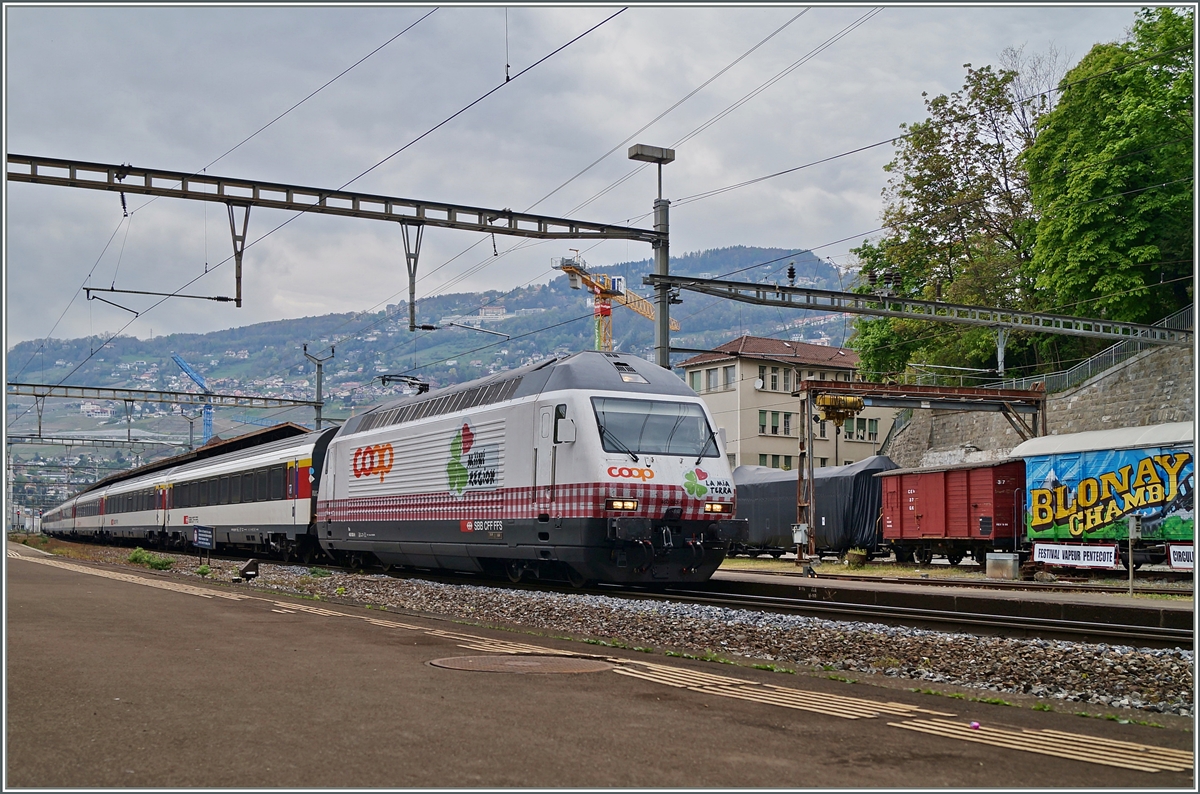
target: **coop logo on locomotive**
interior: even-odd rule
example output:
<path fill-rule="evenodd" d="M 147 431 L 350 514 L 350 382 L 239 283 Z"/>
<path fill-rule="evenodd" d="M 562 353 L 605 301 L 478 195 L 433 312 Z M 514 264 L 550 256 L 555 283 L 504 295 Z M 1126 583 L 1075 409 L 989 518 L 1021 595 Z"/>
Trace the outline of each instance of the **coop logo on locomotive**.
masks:
<path fill-rule="evenodd" d="M 622 467 L 610 466 L 607 471 L 609 476 L 618 478 L 629 479 L 638 479 L 644 482 L 654 478 L 655 473 L 651 468 L 628 467 Z"/>
<path fill-rule="evenodd" d="M 378 474 L 381 484 L 386 474 L 392 471 L 394 459 L 394 451 L 391 443 L 383 443 L 356 449 L 353 455 L 352 464 L 352 471 L 355 478 L 368 477 Z"/>

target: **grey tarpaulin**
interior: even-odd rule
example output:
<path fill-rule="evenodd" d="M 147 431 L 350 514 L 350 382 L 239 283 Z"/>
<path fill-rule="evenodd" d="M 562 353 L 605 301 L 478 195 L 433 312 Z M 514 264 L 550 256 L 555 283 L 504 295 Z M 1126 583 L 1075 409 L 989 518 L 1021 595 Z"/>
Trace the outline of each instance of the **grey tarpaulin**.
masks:
<path fill-rule="evenodd" d="M 880 541 L 878 520 L 882 504 L 882 485 L 874 474 L 899 467 L 887 456 L 874 456 L 846 466 L 817 468 L 814 472 L 816 492 L 815 538 L 817 550 L 842 552 L 855 547 L 873 550 Z M 739 466 L 732 472 L 737 492 L 737 517 L 749 519 L 749 538 L 746 545 L 752 548 L 793 547 L 791 528 L 797 519 L 797 487 L 799 471 L 788 471 L 758 466 Z"/>

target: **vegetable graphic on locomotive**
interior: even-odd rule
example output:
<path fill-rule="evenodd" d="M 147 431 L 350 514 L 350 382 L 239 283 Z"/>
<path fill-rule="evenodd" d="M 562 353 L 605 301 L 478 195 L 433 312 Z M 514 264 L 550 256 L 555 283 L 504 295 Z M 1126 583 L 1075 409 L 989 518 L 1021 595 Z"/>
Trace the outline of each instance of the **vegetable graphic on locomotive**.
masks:
<path fill-rule="evenodd" d="M 633 356 L 586 351 L 431 392 L 401 398 L 349 419 L 342 427 L 225 452 L 219 448 L 160 463 L 101 482 L 48 514 L 47 531 L 59 534 L 138 539 L 186 547 L 192 542 L 191 525 L 213 526 L 217 544 L 305 558 L 317 550 L 354 566 L 373 562 L 505 575 L 517 581 L 527 575 L 566 579 L 579 586 L 589 581 L 654 584 L 706 580 L 721 562 L 730 541 L 746 533 L 746 521 L 734 519 L 735 492 L 725 455 L 706 407 L 676 375 Z"/>

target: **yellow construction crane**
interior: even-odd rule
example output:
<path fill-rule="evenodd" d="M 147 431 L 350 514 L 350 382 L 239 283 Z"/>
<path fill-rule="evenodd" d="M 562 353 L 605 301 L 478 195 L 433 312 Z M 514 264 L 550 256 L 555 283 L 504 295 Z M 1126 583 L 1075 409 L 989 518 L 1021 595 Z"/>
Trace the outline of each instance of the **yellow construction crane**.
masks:
<path fill-rule="evenodd" d="M 552 267 L 564 272 L 568 277 L 571 288 L 578 289 L 585 287 L 593 293 L 595 328 L 595 349 L 601 351 L 612 351 L 612 326 L 611 317 L 613 300 L 652 321 L 656 318 L 654 304 L 625 287 L 625 277 L 589 272 L 585 263 L 577 253 L 574 258 L 561 258 Z M 672 318 L 669 322 L 671 330 L 680 331 L 679 323 Z"/>

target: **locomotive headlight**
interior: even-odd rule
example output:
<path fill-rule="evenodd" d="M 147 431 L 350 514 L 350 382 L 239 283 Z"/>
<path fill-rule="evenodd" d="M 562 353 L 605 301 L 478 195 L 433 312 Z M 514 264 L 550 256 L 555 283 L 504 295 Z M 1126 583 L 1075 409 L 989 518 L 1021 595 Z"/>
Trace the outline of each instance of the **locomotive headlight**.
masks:
<path fill-rule="evenodd" d="M 714 503 L 710 502 L 705 504 L 704 509 L 705 513 L 732 513 L 732 505 L 728 503 Z"/>
<path fill-rule="evenodd" d="M 631 511 L 638 509 L 638 500 L 606 499 L 605 506 L 605 510 L 620 510 Z"/>

